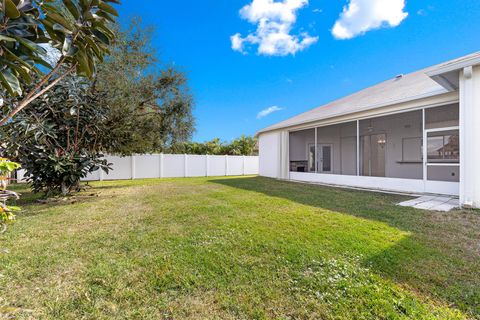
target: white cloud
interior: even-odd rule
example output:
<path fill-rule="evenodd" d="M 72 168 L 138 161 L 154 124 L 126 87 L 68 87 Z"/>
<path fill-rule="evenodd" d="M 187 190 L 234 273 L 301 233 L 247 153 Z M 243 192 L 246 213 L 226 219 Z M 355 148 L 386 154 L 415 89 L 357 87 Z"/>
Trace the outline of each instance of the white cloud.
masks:
<path fill-rule="evenodd" d="M 429 6 L 426 7 L 428 8 L 422 8 L 417 11 L 417 14 L 421 16 L 426 16 L 430 13 L 429 12 L 434 10 L 435 8 L 433 6 L 429 5 Z"/>
<path fill-rule="evenodd" d="M 257 114 L 257 119 L 260 119 L 275 112 L 277 112 L 285 109 L 277 106 L 272 106 L 270 107 L 265 109 L 261 111 Z"/>
<path fill-rule="evenodd" d="M 231 45 L 233 50 L 246 53 L 246 45 L 258 45 L 257 54 L 279 56 L 293 55 L 297 52 L 305 49 L 317 41 L 319 37 L 313 37 L 305 32 L 295 35 L 290 34 L 297 18 L 297 11 L 302 8 L 308 5 L 308 0 L 284 0 L 280 3 L 273 0 L 252 0 L 251 3 L 243 7 L 240 11 L 240 16 L 249 22 L 257 25 L 256 31 L 251 33 L 244 37 L 239 33 L 231 36 Z"/>
<path fill-rule="evenodd" d="M 408 12 L 404 12 L 405 4 L 405 0 L 349 0 L 348 6 L 345 6 L 334 26 L 332 32 L 335 38 L 340 39 L 350 39 L 356 36 L 361 35 L 370 30 L 383 27 L 396 27 L 408 16 Z"/>

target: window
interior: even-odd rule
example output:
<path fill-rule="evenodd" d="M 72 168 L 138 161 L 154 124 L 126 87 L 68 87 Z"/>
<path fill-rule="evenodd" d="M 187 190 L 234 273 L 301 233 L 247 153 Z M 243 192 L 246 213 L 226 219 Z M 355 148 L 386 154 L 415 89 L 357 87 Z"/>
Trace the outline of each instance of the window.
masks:
<path fill-rule="evenodd" d="M 429 132 L 427 136 L 427 158 L 429 163 L 459 163 L 460 154 L 459 141 L 459 130 L 449 130 L 451 131 Z"/>

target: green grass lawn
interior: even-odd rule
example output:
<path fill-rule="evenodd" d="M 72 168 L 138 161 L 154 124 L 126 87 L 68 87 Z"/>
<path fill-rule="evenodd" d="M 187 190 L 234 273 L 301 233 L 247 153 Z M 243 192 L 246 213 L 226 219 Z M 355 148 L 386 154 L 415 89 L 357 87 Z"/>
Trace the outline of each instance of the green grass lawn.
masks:
<path fill-rule="evenodd" d="M 221 178 L 164 179 L 94 183 L 92 188 L 69 200 L 40 204 L 24 188 L 21 204 L 24 209 L 13 226 L 0 239 L 0 317 L 26 319 L 284 319 L 457 319 L 480 318 L 480 214 L 474 211 L 430 212 L 395 206 L 406 197 L 283 182 L 257 177 Z"/>

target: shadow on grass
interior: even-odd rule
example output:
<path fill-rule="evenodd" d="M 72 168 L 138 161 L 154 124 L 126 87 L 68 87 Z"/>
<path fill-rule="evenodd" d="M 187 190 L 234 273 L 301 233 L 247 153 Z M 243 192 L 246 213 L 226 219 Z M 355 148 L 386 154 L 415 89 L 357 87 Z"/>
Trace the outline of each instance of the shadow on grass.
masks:
<path fill-rule="evenodd" d="M 475 252 L 469 252 L 458 239 L 458 232 L 469 232 L 480 227 L 480 219 L 474 216 L 473 223 L 465 223 L 465 213 L 460 210 L 448 213 L 431 212 L 397 206 L 397 203 L 410 197 L 404 196 L 289 182 L 260 177 L 228 179 L 223 178 L 211 179 L 210 182 L 263 194 L 273 197 L 286 199 L 304 205 L 320 208 L 387 224 L 399 230 L 406 231 L 409 235 L 385 250 L 373 256 L 364 257 L 363 263 L 373 271 L 398 283 L 402 283 L 428 296 L 447 302 L 451 305 L 476 317 L 480 316 L 480 281 L 477 275 L 480 267 L 479 259 Z"/>
<path fill-rule="evenodd" d="M 10 189 L 20 194 L 20 198 L 11 204 L 13 204 L 21 207 L 22 211 L 18 215 L 25 217 L 39 215 L 48 212 L 48 209 L 82 203 L 96 202 L 101 195 L 101 189 L 106 189 L 115 188 L 115 186 L 109 186 L 104 188 L 95 186 L 96 187 L 88 186 L 80 192 L 71 194 L 73 195 L 62 197 L 53 197 L 46 199 L 43 192 L 35 193 L 31 190 L 28 184 L 15 184 L 10 187 Z M 122 188 L 119 184 L 118 188 Z"/>

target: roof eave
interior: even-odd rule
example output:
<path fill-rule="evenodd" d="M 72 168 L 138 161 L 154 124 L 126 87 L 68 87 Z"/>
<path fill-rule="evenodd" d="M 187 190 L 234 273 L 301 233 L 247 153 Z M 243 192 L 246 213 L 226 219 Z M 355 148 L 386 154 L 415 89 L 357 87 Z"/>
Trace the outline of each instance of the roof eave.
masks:
<path fill-rule="evenodd" d="M 302 121 L 291 125 L 281 126 L 275 127 L 275 125 L 267 127 L 257 132 L 256 137 L 263 133 L 279 130 L 281 130 L 292 127 L 303 125 L 320 121 L 325 120 L 337 118 L 346 115 L 354 114 L 365 111 L 370 110 L 376 110 L 396 105 L 432 97 L 441 95 L 446 93 L 449 91 L 442 90 L 438 90 L 438 91 L 426 94 L 419 95 L 406 98 L 390 102 L 367 107 L 359 108 L 354 112 L 348 113 L 339 113 L 326 118 L 317 118 L 306 121 Z"/>
<path fill-rule="evenodd" d="M 426 76 L 427 75 L 432 78 L 441 75 L 451 72 L 456 71 L 458 71 L 462 69 L 470 66 L 479 65 L 480 63 L 480 56 L 475 56 L 468 59 L 466 59 L 461 61 L 438 67 L 426 72 Z"/>

